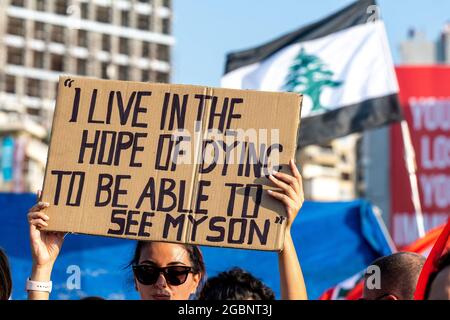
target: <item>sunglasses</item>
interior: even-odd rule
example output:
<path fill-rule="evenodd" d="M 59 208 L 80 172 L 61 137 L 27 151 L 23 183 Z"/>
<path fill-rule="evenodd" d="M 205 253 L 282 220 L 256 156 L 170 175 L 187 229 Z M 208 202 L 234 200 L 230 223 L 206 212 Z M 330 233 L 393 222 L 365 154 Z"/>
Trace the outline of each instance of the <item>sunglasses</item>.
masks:
<path fill-rule="evenodd" d="M 186 266 L 170 266 L 162 268 L 157 267 L 150 265 L 140 264 L 142 265 L 136 265 L 132 267 L 135 277 L 141 284 L 146 285 L 152 285 L 156 283 L 160 275 L 162 272 L 166 280 L 169 285 L 178 286 L 186 282 L 189 273 L 192 273 L 192 267 Z"/>

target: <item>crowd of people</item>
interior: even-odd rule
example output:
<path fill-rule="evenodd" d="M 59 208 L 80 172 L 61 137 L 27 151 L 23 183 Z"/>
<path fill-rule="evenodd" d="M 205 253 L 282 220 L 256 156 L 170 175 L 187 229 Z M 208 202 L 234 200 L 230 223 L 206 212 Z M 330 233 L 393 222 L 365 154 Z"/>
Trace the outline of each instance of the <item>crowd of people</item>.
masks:
<path fill-rule="evenodd" d="M 275 300 L 275 295 L 272 289 L 248 272 L 237 267 L 222 272 L 213 277 L 206 279 L 206 268 L 200 248 L 195 245 L 149 241 L 138 241 L 129 267 L 133 270 L 135 288 L 143 300 L 186 300 L 190 299 L 209 300 Z M 289 163 L 292 175 L 278 172 L 269 177 L 276 189 L 268 191 L 270 195 L 284 204 L 287 220 L 283 250 L 278 253 L 278 259 L 281 299 L 288 300 L 308 300 L 307 291 L 300 264 L 291 235 L 291 226 L 304 202 L 302 178 L 293 160 Z M 379 271 L 379 279 L 373 277 L 372 273 L 366 272 L 362 300 L 413 300 L 417 284 L 425 262 L 425 257 L 414 253 L 400 252 L 376 260 L 370 264 Z M 47 226 L 49 218 L 45 213 L 45 209 L 50 204 L 39 201 L 28 214 L 32 260 L 32 270 L 26 285 L 29 300 L 44 300 L 49 299 L 52 287 L 51 278 L 52 269 L 64 243 L 65 233 L 41 231 L 41 228 Z M 446 252 L 441 257 L 435 268 L 428 278 L 425 295 L 425 299 L 450 300 L 450 252 Z M 10 299 L 13 286 L 7 257 L 4 251 L 0 250 L 0 299 Z M 98 300 L 103 297 L 89 297 L 84 299 Z"/>

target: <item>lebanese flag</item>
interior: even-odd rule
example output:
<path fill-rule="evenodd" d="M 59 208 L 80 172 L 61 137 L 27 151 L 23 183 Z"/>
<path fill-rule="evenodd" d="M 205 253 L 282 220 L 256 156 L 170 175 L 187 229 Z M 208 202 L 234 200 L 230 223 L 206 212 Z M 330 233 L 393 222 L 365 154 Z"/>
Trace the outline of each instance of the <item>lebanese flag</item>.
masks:
<path fill-rule="evenodd" d="M 383 21 L 379 19 L 377 6 L 374 0 L 360 0 L 327 17 L 260 46 L 246 50 L 227 54 L 225 73 L 221 81 L 222 88 L 250 89 L 268 91 L 287 91 L 300 93 L 304 95 L 302 110 L 302 124 L 298 143 L 300 147 L 310 144 L 323 143 L 337 137 L 387 124 L 402 118 L 397 95 L 398 86 Z"/>
<path fill-rule="evenodd" d="M 319 298 L 319 300 L 356 300 L 361 298 L 362 296 L 364 284 L 363 282 L 365 269 L 352 277 L 325 291 Z M 407 246 L 400 248 L 399 251 L 406 252 L 412 252 L 420 254 L 426 257 L 428 257 L 439 237 L 445 234 L 447 236 L 446 249 L 450 248 L 450 244 L 448 240 L 448 235 L 450 228 L 449 222 L 447 225 L 443 225 L 429 231 L 424 237 L 419 239 Z M 427 271 L 426 276 L 421 274 L 418 281 L 418 288 L 423 286 L 424 282 L 426 286 L 429 274 Z M 415 293 L 419 296 L 419 290 Z M 436 261 L 435 257 L 432 261 Z"/>

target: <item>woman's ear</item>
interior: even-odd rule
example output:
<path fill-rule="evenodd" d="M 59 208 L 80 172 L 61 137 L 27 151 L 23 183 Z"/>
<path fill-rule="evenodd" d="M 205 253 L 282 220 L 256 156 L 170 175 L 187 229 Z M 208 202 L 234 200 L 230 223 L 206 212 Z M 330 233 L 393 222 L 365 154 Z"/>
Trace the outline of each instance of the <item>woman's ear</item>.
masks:
<path fill-rule="evenodd" d="M 202 274 L 200 273 L 196 274 L 193 274 L 193 284 L 191 292 L 191 294 L 196 294 L 197 290 L 198 286 L 199 288 L 200 281 L 202 277 Z"/>

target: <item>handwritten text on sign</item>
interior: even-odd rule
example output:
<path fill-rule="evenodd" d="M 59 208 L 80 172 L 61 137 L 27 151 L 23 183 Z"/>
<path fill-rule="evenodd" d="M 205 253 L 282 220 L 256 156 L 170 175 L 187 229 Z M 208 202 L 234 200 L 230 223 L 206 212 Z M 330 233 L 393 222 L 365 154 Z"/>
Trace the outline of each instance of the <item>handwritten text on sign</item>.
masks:
<path fill-rule="evenodd" d="M 281 101 L 280 96 L 288 100 L 285 108 L 298 115 L 299 95 L 264 93 L 186 86 L 136 83 L 75 78 L 69 87 L 69 79 L 60 85 L 43 196 L 52 203 L 55 214 L 50 229 L 133 238 L 195 243 L 225 246 L 248 247 L 273 250 L 278 248 L 282 233 L 284 209 L 282 205 L 266 196 L 264 190 L 270 187 L 266 176 L 274 170 L 282 171 L 286 162 L 293 156 L 298 122 L 286 117 L 268 116 Z"/>

